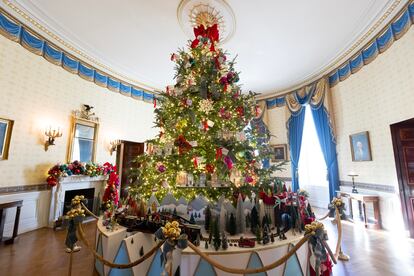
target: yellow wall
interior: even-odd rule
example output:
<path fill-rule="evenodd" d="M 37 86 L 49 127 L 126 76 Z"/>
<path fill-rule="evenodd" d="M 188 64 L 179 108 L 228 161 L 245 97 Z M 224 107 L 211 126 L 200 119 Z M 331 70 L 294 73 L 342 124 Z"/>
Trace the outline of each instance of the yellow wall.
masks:
<path fill-rule="evenodd" d="M 282 107 L 278 107 L 274 108 L 268 110 L 269 126 L 268 124 L 269 130 L 272 136 L 269 142 L 273 145 L 282 144 L 288 144 L 288 140 L 287 133 L 286 124 L 288 117 L 286 110 L 286 106 Z M 277 176 L 282 177 L 291 178 L 291 170 L 290 161 L 284 166 L 285 170 L 281 172 L 276 173 Z M 287 156 L 289 156 L 289 148 L 287 145 Z"/>
<path fill-rule="evenodd" d="M 402 121 L 414 117 L 414 28 L 411 28 L 405 36 L 396 42 L 384 53 L 377 57 L 374 61 L 346 80 L 341 82 L 332 89 L 333 103 L 337 135 L 340 179 L 350 181 L 347 172 L 353 170 L 361 175 L 357 178 L 358 182 L 398 186 L 390 129 L 390 124 Z M 369 162 L 352 162 L 350 150 L 349 135 L 361 131 L 369 131 L 371 142 L 373 161 Z"/>
<path fill-rule="evenodd" d="M 94 111 L 100 119 L 100 126 L 97 150 L 97 162 L 115 162 L 115 154 L 111 157 L 108 150 L 109 139 L 120 139 L 141 142 L 156 135 L 156 129 L 152 128 L 153 124 L 153 104 L 146 103 L 115 93 L 84 80 L 47 61 L 41 57 L 34 55 L 16 43 L 9 40 L 0 35 L 0 117 L 15 120 L 8 160 L 0 161 L 0 187 L 37 184 L 45 183 L 45 176 L 49 167 L 58 162 L 65 162 L 66 158 L 71 111 L 80 108 L 82 104 L 88 104 L 95 107 Z M 63 131 L 63 137 L 57 139 L 56 146 L 51 146 L 46 153 L 43 147 L 45 139 L 42 131 L 50 125 L 60 126 Z"/>
<path fill-rule="evenodd" d="M 399 198 L 399 191 L 390 128 L 391 124 L 406 120 L 414 117 L 414 46 L 414 28 L 411 28 L 401 39 L 395 42 L 387 51 L 380 55 L 371 63 L 364 67 L 358 72 L 331 89 L 336 127 L 338 156 L 340 179 L 344 181 L 351 181 L 347 174 L 352 170 L 358 173 L 357 182 L 372 184 L 388 185 L 394 187 L 395 193 L 358 189 L 362 192 L 380 195 L 380 205 L 383 227 L 389 230 L 401 231 L 403 227 L 401 206 Z M 365 162 L 352 162 L 349 135 L 363 131 L 369 131 L 371 143 L 373 161 Z M 340 188 L 346 190 L 350 188 Z"/>

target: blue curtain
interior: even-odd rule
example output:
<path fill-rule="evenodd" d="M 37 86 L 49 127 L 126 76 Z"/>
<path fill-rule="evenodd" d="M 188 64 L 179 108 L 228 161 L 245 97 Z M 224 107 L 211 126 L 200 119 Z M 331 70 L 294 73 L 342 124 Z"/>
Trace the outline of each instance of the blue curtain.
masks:
<path fill-rule="evenodd" d="M 317 133 L 326 164 L 328 173 L 329 189 L 330 200 L 332 200 L 335 195 L 335 191 L 339 189 L 339 173 L 338 166 L 336 149 L 336 145 L 330 124 L 328 112 L 324 106 L 322 105 L 316 107 L 312 107 L 312 112 Z"/>
<path fill-rule="evenodd" d="M 289 135 L 288 133 L 290 153 L 292 173 L 292 191 L 296 192 L 299 188 L 298 173 L 298 168 L 303 132 L 305 113 L 305 108 L 302 107 L 298 112 L 292 113 L 290 118 L 288 122 L 288 129 Z"/>

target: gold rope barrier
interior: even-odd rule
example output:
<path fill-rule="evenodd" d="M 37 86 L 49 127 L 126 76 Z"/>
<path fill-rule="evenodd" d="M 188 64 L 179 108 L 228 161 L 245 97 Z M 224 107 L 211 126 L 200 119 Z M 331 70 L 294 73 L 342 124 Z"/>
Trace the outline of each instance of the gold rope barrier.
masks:
<path fill-rule="evenodd" d="M 322 217 L 317 219 L 317 220 L 321 221 L 327 218 L 328 217 L 330 212 L 328 210 L 328 213 Z"/>
<path fill-rule="evenodd" d="M 156 245 L 149 251 L 143 256 L 139 259 L 133 262 L 126 264 L 116 264 L 109 261 L 105 259 L 95 251 L 95 250 L 89 243 L 86 239 L 85 236 L 83 229 L 80 223 L 79 225 L 78 223 L 77 232 L 80 239 L 93 254 L 95 258 L 102 262 L 103 264 L 112 268 L 124 269 L 133 267 L 143 262 L 155 253 L 164 243 L 164 241 L 160 242 Z"/>
<path fill-rule="evenodd" d="M 195 245 L 188 241 L 188 246 L 196 253 L 202 258 L 213 266 L 221 270 L 229 273 L 238 274 L 249 274 L 265 272 L 272 269 L 277 267 L 286 262 L 304 243 L 308 241 L 311 236 L 316 233 L 313 232 L 306 235 L 287 253 L 282 257 L 274 262 L 268 265 L 264 266 L 260 268 L 240 269 L 236 268 L 231 268 L 223 265 L 217 262 L 206 254 L 198 249 Z"/>
<path fill-rule="evenodd" d="M 287 261 L 300 247 L 308 241 L 311 236 L 315 235 L 315 232 L 310 232 L 303 237 L 292 249 L 279 259 L 272 263 L 263 267 L 259 268 L 241 269 L 228 267 L 221 264 L 217 262 L 206 254 L 198 249 L 195 245 L 188 241 L 188 246 L 196 253 L 202 258 L 215 267 L 221 270 L 229 273 L 238 274 L 251 274 L 265 272 L 269 270 L 273 269 L 281 265 Z M 141 263 L 147 259 L 153 254 L 163 245 L 165 241 L 161 241 L 142 257 L 136 261 L 126 264 L 116 264 L 109 261 L 105 259 L 100 255 L 94 249 L 85 238 L 85 234 L 81 224 L 78 224 L 77 231 L 78 235 L 80 239 L 93 254 L 96 258 L 104 264 L 112 268 L 124 269 L 133 267 Z M 335 264 L 337 263 L 336 258 L 326 242 L 322 241 L 323 244 L 327 250 L 332 260 Z M 94 218 L 98 219 L 98 217 L 91 212 L 82 202 L 82 206 L 87 213 L 92 215 Z"/>
<path fill-rule="evenodd" d="M 94 218 L 98 220 L 99 220 L 99 217 L 97 216 L 87 208 L 87 205 L 86 207 L 82 201 L 80 203 L 82 207 L 85 211 L 85 212 Z"/>

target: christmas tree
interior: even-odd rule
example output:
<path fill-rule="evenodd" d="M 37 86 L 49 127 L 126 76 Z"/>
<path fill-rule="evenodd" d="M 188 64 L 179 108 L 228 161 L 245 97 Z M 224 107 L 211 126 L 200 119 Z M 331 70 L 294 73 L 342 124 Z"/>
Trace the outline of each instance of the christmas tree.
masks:
<path fill-rule="evenodd" d="M 175 64 L 175 86 L 170 86 L 157 97 L 155 113 L 156 118 L 155 125 L 159 128 L 160 132 L 157 138 L 149 141 L 146 154 L 138 157 L 136 161 L 141 165 L 135 172 L 136 183 L 128 190 L 132 196 L 149 198 L 153 191 L 161 199 L 170 190 L 176 198 L 183 196 L 190 200 L 200 193 L 210 199 L 216 200 L 223 194 L 228 198 L 239 192 L 250 195 L 253 191 L 257 193 L 260 189 L 268 190 L 269 185 L 280 182 L 271 173 L 281 167 L 277 165 L 263 166 L 263 161 L 269 159 L 271 152 L 267 142 L 271 136 L 267 131 L 263 132 L 251 122 L 261 113 L 256 103 L 254 93 L 242 94 L 239 84 L 239 74 L 234 67 L 235 61 L 228 61 L 228 54 L 218 47 L 220 42 L 217 24 L 210 26 L 201 25 L 194 29 L 195 39 L 189 43 L 188 51 L 183 49 L 171 55 L 171 59 Z"/>

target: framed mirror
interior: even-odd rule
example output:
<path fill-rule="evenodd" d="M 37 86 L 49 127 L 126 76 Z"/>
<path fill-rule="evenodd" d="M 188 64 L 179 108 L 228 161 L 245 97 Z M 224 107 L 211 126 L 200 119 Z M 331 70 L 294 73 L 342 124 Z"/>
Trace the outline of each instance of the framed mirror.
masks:
<path fill-rule="evenodd" d="M 76 117 L 73 117 L 73 120 L 68 152 L 68 163 L 76 160 L 82 162 L 88 163 L 89 162 L 95 162 L 96 154 L 96 149 L 99 125 L 98 122 Z"/>

